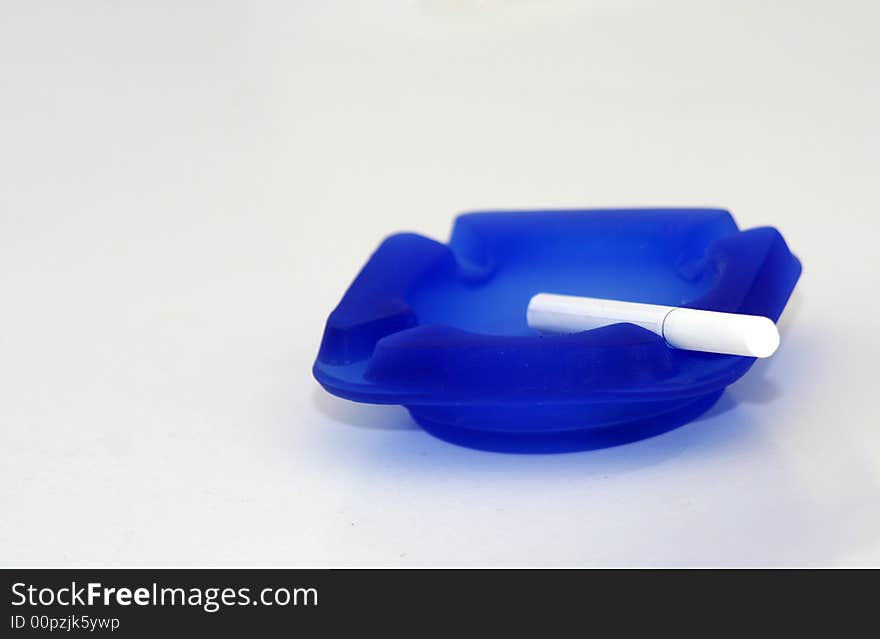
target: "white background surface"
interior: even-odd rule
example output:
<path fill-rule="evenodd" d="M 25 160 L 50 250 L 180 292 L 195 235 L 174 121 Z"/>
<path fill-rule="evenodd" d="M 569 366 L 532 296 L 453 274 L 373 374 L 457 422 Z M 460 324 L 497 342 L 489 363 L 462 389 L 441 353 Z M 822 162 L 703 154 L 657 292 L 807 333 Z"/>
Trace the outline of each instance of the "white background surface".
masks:
<path fill-rule="evenodd" d="M 422 1 L 369 3 L 1 2 L 0 15 L 0 563 L 7 565 L 880 565 L 880 426 L 877 414 L 878 169 L 880 165 L 880 13 L 875 2 Z M 760 362 L 702 419 L 660 437 L 615 449 L 553 456 L 514 456 L 471 451 L 435 440 L 412 425 L 402 408 L 353 405 L 322 392 L 310 372 L 327 314 L 382 236 L 403 229 L 445 239 L 454 214 L 470 208 L 711 204 L 731 208 L 741 226 L 776 225 L 805 264 L 803 277 L 781 323 L 783 345 L 772 359 Z"/>

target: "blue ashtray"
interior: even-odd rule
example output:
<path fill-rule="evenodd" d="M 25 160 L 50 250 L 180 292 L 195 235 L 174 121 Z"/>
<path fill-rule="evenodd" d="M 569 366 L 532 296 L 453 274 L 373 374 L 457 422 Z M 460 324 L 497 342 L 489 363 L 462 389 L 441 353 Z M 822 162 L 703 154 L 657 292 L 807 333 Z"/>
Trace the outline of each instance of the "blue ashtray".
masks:
<path fill-rule="evenodd" d="M 458 216 L 448 245 L 411 233 L 387 237 L 368 261 L 329 317 L 313 373 L 329 393 L 358 402 L 403 405 L 426 431 L 446 440 L 475 448 L 517 452 L 553 452 L 606 447 L 641 439 L 681 426 L 710 408 L 728 386 L 747 372 L 755 358 L 671 349 L 659 335 L 630 324 L 617 324 L 570 335 L 540 335 L 526 324 L 526 308 L 531 297 L 540 291 L 765 316 L 777 321 L 800 275 L 801 266 L 776 228 L 766 227 L 740 231 L 728 211 L 713 209 L 621 209 L 599 210 L 472 213 Z"/>

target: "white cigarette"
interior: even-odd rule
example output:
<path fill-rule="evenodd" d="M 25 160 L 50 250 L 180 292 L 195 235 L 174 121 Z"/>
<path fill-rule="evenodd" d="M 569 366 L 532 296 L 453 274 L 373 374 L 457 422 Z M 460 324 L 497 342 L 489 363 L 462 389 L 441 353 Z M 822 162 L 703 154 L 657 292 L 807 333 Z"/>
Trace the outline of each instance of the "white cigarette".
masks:
<path fill-rule="evenodd" d="M 540 293 L 531 298 L 527 312 L 527 322 L 530 327 L 544 333 L 574 333 L 622 322 L 634 324 L 649 330 L 664 338 L 672 348 L 763 358 L 772 355 L 778 347 L 780 339 L 776 324 L 767 317 L 719 312 L 623 301 Z"/>

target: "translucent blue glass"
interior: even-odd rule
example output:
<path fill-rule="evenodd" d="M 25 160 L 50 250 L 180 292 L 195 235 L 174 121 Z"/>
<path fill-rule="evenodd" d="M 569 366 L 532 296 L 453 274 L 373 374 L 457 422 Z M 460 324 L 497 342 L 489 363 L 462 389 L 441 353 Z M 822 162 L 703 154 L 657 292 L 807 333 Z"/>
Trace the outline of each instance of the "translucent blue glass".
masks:
<path fill-rule="evenodd" d="M 391 235 L 376 250 L 329 317 L 313 373 L 324 388 L 335 395 L 358 402 L 404 405 L 425 430 L 443 439 L 471 447 L 517 452 L 553 452 L 611 446 L 651 436 L 684 424 L 710 408 L 727 386 L 746 373 L 755 359 L 672 349 L 656 334 L 628 323 L 568 335 L 542 336 L 526 325 L 528 299 L 538 292 L 588 296 L 767 316 L 777 321 L 799 277 L 802 267 L 777 230 L 768 226 L 740 231 L 728 211 L 713 209 L 620 209 L 600 210 L 472 213 L 458 216 L 448 245 L 414 234 Z"/>

